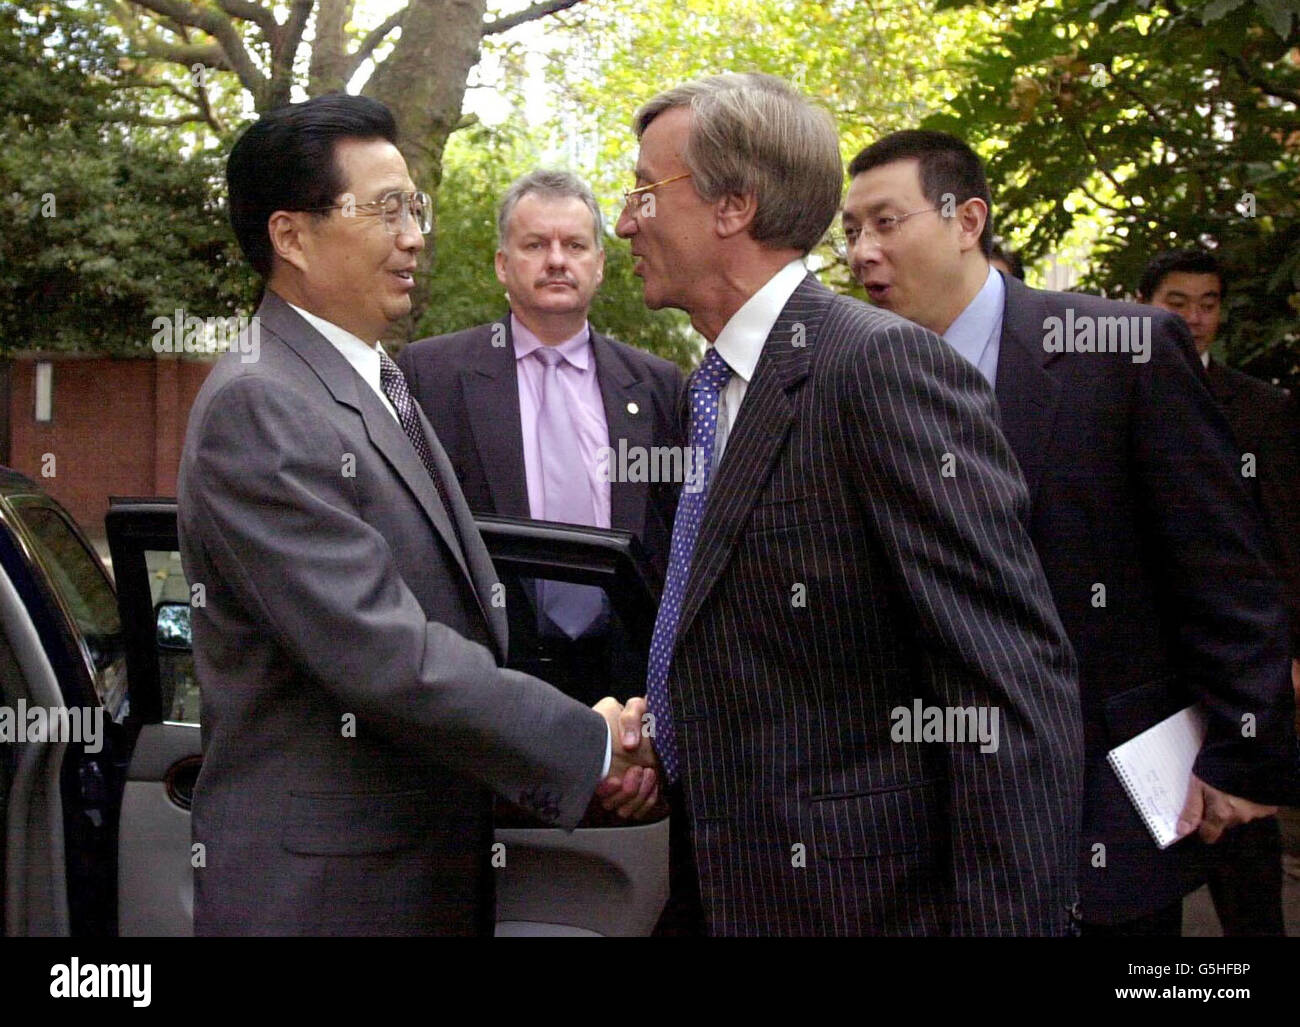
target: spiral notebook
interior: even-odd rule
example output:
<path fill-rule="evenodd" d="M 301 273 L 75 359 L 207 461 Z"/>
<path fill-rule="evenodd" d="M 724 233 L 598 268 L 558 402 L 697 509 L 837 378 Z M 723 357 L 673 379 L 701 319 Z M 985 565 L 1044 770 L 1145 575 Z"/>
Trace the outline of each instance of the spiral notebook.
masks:
<path fill-rule="evenodd" d="M 1177 821 L 1186 799 L 1194 762 L 1205 737 L 1206 725 L 1204 713 L 1198 706 L 1192 705 L 1165 719 L 1109 752 L 1107 758 L 1160 850 L 1177 841 Z"/>

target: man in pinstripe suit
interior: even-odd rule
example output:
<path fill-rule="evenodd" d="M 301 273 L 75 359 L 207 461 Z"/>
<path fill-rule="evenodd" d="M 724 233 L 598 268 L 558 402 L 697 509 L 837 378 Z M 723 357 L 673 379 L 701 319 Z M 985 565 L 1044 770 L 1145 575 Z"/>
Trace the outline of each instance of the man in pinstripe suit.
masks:
<path fill-rule="evenodd" d="M 977 373 L 930 332 L 822 287 L 801 264 L 838 210 L 843 173 L 833 124 L 784 83 L 764 75 L 724 75 L 666 91 L 637 111 L 637 182 L 616 228 L 631 244 L 648 306 L 684 308 L 709 344 L 701 371 L 692 377 L 691 443 L 711 446 L 696 505 L 683 490 L 648 679 L 656 749 L 680 802 L 672 815 L 686 820 L 706 927 L 710 934 L 1063 934 L 1074 899 L 1082 746 L 1074 659 L 1026 532 L 1027 488 L 996 422 L 993 394 Z M 1001 726 L 992 747 L 910 722 L 913 710 L 982 713 Z"/>

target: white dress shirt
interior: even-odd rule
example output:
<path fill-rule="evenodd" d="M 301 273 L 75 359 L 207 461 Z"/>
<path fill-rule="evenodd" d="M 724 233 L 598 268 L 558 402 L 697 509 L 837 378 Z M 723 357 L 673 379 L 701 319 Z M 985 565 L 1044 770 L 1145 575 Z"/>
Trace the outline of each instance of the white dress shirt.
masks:
<path fill-rule="evenodd" d="M 736 311 L 719 334 L 714 344 L 716 350 L 734 372 L 724 389 L 721 398 L 714 455 L 714 469 L 720 462 L 730 430 L 734 425 L 764 345 L 781 311 L 807 274 L 802 258 L 796 258 L 783 267 Z"/>
<path fill-rule="evenodd" d="M 290 303 L 289 306 L 301 316 L 330 342 L 373 390 L 389 413 L 400 423 L 398 414 L 382 388 L 380 370 L 379 343 L 369 344 L 342 328 Z"/>

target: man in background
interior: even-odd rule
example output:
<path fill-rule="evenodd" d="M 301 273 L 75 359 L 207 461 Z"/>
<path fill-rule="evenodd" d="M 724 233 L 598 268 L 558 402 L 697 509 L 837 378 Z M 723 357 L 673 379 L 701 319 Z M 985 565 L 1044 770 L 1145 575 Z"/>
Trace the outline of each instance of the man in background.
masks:
<path fill-rule="evenodd" d="M 1207 371 L 1210 389 L 1229 423 L 1239 454 L 1241 473 L 1255 490 L 1272 543 L 1275 565 L 1287 596 L 1292 628 L 1292 682 L 1300 689 L 1300 537 L 1300 454 L 1288 420 L 1292 417 L 1287 392 L 1221 363 L 1210 355 L 1220 326 L 1227 281 L 1218 259 L 1209 252 L 1193 249 L 1160 253 L 1145 267 L 1138 285 L 1139 299 L 1179 315 L 1188 324 L 1198 356 Z M 1283 935 L 1281 834 L 1277 817 L 1267 817 L 1243 825 L 1206 853 L 1209 886 L 1225 935 Z"/>
<path fill-rule="evenodd" d="M 498 321 L 410 344 L 398 358 L 412 392 L 437 432 L 473 512 L 628 530 L 640 539 L 655 573 L 662 582 L 680 481 L 648 481 L 628 473 L 622 458 L 677 445 L 682 376 L 675 364 L 601 334 L 587 318 L 603 276 L 605 235 L 600 211 L 588 186 L 572 173 L 542 170 L 525 175 L 511 185 L 500 202 L 495 272 L 506 291 L 510 311 Z M 620 624 L 614 623 L 601 589 L 590 586 L 517 579 L 507 581 L 512 666 L 539 673 L 571 695 L 593 701 L 607 693 L 609 680 L 640 680 L 646 654 L 632 649 Z"/>
<path fill-rule="evenodd" d="M 1198 699 L 1210 718 L 1178 829 L 1213 843 L 1234 826 L 1273 814 L 1293 772 L 1295 749 L 1285 615 L 1256 512 L 1240 480 L 1227 427 L 1198 377 L 1183 321 L 1160 311 L 1088 296 L 1034 290 L 991 268 L 991 197 L 980 160 L 964 142 L 939 131 L 901 131 L 882 138 L 854 157 L 842 216 L 852 269 L 873 302 L 937 333 L 995 388 L 1003 429 L 1028 483 L 1031 508 L 1026 522 L 1080 665 L 1086 756 L 1079 869 L 1085 932 L 1179 935 L 1182 897 L 1203 881 L 1197 838 L 1159 849 L 1105 759 L 1110 750 Z M 1097 347 L 1099 332 L 1131 328 L 1123 343 Z"/>

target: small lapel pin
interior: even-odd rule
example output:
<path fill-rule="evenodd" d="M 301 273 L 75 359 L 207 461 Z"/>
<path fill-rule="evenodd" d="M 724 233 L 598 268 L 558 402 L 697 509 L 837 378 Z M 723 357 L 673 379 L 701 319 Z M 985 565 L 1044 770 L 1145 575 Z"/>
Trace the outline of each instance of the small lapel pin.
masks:
<path fill-rule="evenodd" d="M 628 413 L 632 415 L 639 413 L 639 405 L 635 402 L 629 402 L 626 408 Z"/>

